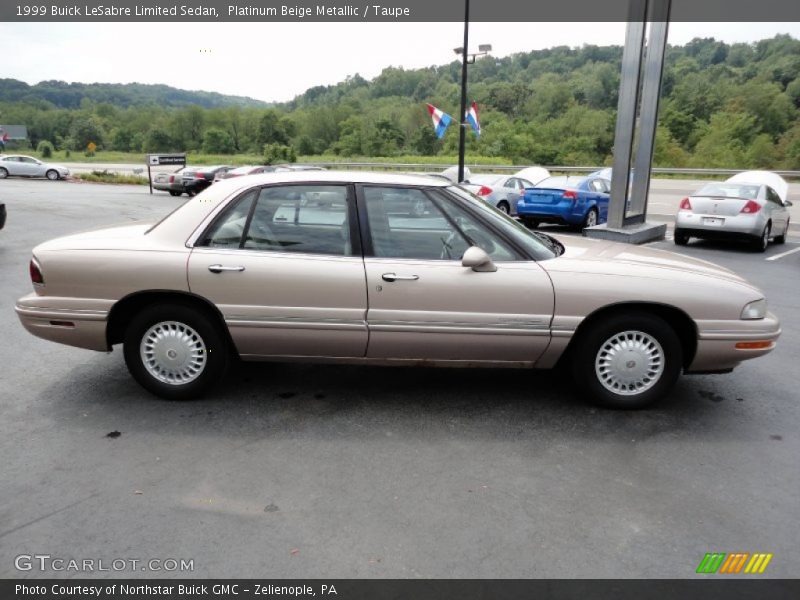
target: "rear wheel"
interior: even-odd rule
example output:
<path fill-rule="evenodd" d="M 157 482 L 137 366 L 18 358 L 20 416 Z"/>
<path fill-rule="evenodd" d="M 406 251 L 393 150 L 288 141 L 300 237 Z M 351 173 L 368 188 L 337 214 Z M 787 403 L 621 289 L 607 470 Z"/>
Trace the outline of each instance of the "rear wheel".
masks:
<path fill-rule="evenodd" d="M 182 194 L 182 192 L 178 191 L 171 190 L 170 192 L 169 190 L 170 195 L 175 197 L 183 195 Z"/>
<path fill-rule="evenodd" d="M 676 245 L 683 246 L 687 245 L 689 241 L 690 236 L 682 230 L 675 228 L 674 233 L 673 240 Z"/>
<path fill-rule="evenodd" d="M 789 231 L 790 222 L 787 219 L 787 223 L 783 234 L 779 236 L 775 236 L 773 240 L 776 244 L 784 244 Z"/>
<path fill-rule="evenodd" d="M 8 177 L 8 173 L 7 169 L 0 167 L 0 179 L 3 179 Z"/>
<path fill-rule="evenodd" d="M 59 179 L 59 175 L 57 171 L 53 169 L 51 169 L 46 172 L 46 176 L 48 180 L 54 181 Z"/>
<path fill-rule="evenodd" d="M 754 243 L 754 247 L 755 251 L 760 252 L 765 252 L 767 249 L 769 244 L 770 230 L 770 226 L 771 225 L 767 224 L 764 229 L 761 235 Z"/>
<path fill-rule="evenodd" d="M 503 201 L 502 201 L 497 204 L 498 211 L 499 210 L 505 214 L 510 214 L 510 208 L 507 202 Z"/>
<path fill-rule="evenodd" d="M 147 307 L 134 317 L 128 326 L 124 338 L 124 357 L 130 373 L 140 385 L 155 395 L 168 400 L 185 400 L 200 397 L 222 378 L 227 368 L 230 354 L 225 338 L 220 329 L 207 314 L 196 309 L 175 304 L 164 304 Z"/>
<path fill-rule="evenodd" d="M 582 224 L 582 228 L 586 228 L 595 226 L 598 222 L 598 213 L 596 208 L 591 208 L 587 213 Z"/>
<path fill-rule="evenodd" d="M 619 314 L 598 322 L 581 336 L 573 356 L 573 375 L 581 390 L 595 403 L 609 408 L 632 409 L 643 408 L 662 398 L 671 389 L 680 373 L 682 362 L 682 348 L 677 334 L 663 319 L 645 312 L 634 312 L 629 314 Z"/>
<path fill-rule="evenodd" d="M 540 221 L 536 219 L 526 218 L 523 217 L 522 220 L 525 225 L 530 228 L 538 228 L 540 224 Z"/>

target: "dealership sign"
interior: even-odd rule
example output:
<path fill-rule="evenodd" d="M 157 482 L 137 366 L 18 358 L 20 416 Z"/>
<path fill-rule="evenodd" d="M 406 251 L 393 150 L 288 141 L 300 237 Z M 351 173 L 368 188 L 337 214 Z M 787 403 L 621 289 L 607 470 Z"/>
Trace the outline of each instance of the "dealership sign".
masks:
<path fill-rule="evenodd" d="M 148 163 L 150 166 L 167 165 L 175 165 L 186 166 L 186 153 L 181 154 L 148 154 Z"/>

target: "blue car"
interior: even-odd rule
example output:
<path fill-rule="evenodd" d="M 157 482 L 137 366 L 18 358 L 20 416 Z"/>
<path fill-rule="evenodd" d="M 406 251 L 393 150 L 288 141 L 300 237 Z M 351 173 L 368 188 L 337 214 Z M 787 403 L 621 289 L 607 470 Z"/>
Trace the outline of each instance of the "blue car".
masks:
<path fill-rule="evenodd" d="M 547 178 L 531 188 L 526 188 L 523 197 L 517 202 L 517 214 L 526 225 L 536 228 L 541 222 L 564 224 L 581 229 L 606 222 L 610 195 L 610 169 L 604 169 L 585 177 L 561 176 Z"/>

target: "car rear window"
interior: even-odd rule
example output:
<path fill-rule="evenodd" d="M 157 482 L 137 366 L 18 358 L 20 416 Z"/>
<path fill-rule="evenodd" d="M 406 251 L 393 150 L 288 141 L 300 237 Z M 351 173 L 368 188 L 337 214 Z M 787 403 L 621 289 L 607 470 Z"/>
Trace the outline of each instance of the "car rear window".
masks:
<path fill-rule="evenodd" d="M 715 183 L 706 185 L 697 192 L 694 196 L 710 196 L 722 198 L 753 199 L 757 198 L 760 186 L 754 185 L 748 185 L 728 183 Z"/>

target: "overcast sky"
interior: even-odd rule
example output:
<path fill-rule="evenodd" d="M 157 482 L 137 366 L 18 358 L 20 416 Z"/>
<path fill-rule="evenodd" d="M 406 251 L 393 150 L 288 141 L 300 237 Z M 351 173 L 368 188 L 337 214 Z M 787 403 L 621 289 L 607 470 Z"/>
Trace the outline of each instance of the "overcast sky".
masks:
<path fill-rule="evenodd" d="M 452 49 L 462 44 L 463 23 L 343 23 L 339 24 L 300 22 L 296 23 L 47 23 L 36 24 L 0 23 L 0 54 L 3 58 L 2 77 L 15 78 L 31 84 L 52 78 L 72 82 L 161 83 L 184 89 L 214 91 L 272 101 L 285 101 L 313 86 L 333 84 L 356 72 L 369 80 L 388 65 L 412 68 L 450 63 L 455 57 Z M 625 23 L 472 23 L 470 29 L 470 47 L 485 43 L 492 44 L 494 57 L 560 45 L 623 44 Z M 713 37 L 730 42 L 751 42 L 785 32 L 800 39 L 800 23 L 672 23 L 668 42 L 681 45 L 695 37 Z"/>

